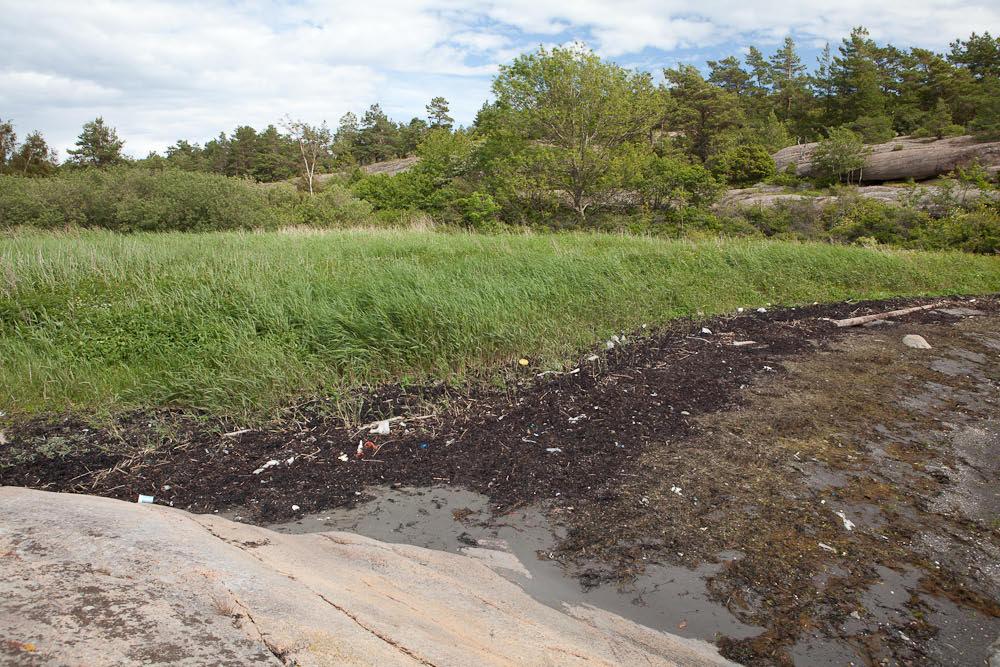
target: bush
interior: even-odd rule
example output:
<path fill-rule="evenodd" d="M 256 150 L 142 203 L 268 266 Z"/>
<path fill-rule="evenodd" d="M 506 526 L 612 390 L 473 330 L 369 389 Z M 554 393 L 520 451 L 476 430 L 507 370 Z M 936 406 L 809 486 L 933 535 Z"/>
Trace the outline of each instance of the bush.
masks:
<path fill-rule="evenodd" d="M 232 229 L 273 228 L 279 224 L 280 216 L 269 204 L 264 190 L 250 182 L 218 175 L 169 169 L 159 170 L 125 167 L 70 171 L 45 179 L 26 179 L 8 176 L 0 177 L 0 224 L 6 227 L 21 225 L 48 228 L 75 226 L 104 228 L 122 232 L 145 231 L 202 231 Z"/>
<path fill-rule="evenodd" d="M 472 229 L 482 232 L 492 232 L 499 231 L 500 227 L 498 217 L 501 208 L 490 194 L 476 191 L 461 200 L 461 205 L 464 220 Z"/>
<path fill-rule="evenodd" d="M 859 174 L 863 166 L 867 151 L 861 136 L 846 127 L 828 129 L 828 138 L 820 141 L 815 150 L 812 158 L 815 176 L 820 184 L 827 185 L 839 182 L 845 178 L 849 183 L 855 173 Z"/>
<path fill-rule="evenodd" d="M 916 244 L 923 249 L 956 249 L 974 253 L 991 254 L 1000 253 L 1000 212 L 987 206 L 974 211 L 961 213 L 928 222 L 922 230 Z"/>
<path fill-rule="evenodd" d="M 346 226 L 364 223 L 371 214 L 371 206 L 353 197 L 346 187 L 331 183 L 315 196 L 299 192 L 289 184 L 258 185 L 250 181 L 213 174 L 185 171 L 172 168 L 117 167 L 106 169 L 73 170 L 43 180 L 0 175 L 0 227 L 24 226 L 54 228 L 73 226 L 108 229 L 120 232 L 155 231 L 207 231 L 241 229 L 271 229 L 284 225 Z"/>
<path fill-rule="evenodd" d="M 706 168 L 698 164 L 692 164 L 670 156 L 659 157 L 652 155 L 646 157 L 640 167 L 633 172 L 633 177 L 625 181 L 625 186 L 638 192 L 645 207 L 651 210 L 682 208 L 689 206 L 706 206 L 714 201 L 722 187 Z"/>
<path fill-rule="evenodd" d="M 796 165 L 791 162 L 783 171 L 773 174 L 766 182 L 772 185 L 787 187 L 797 187 L 802 183 L 802 179 L 796 174 Z"/>
<path fill-rule="evenodd" d="M 854 244 L 863 238 L 875 239 L 880 244 L 905 245 L 931 219 L 928 213 L 911 208 L 898 206 L 864 198 L 859 198 L 844 205 L 830 207 L 825 213 L 830 236 L 835 239 Z"/>
<path fill-rule="evenodd" d="M 342 185 L 327 183 L 318 194 L 311 196 L 305 193 L 295 192 L 298 196 L 291 209 L 291 217 L 285 218 L 293 223 L 322 227 L 345 227 L 361 225 L 372 221 L 373 206 L 366 201 L 356 198 L 349 189 Z"/>
<path fill-rule="evenodd" d="M 755 184 L 774 176 L 776 169 L 774 161 L 768 151 L 761 146 L 753 144 L 744 144 L 729 149 L 716 157 L 712 166 L 712 172 L 728 183 L 738 187 L 743 187 Z"/>

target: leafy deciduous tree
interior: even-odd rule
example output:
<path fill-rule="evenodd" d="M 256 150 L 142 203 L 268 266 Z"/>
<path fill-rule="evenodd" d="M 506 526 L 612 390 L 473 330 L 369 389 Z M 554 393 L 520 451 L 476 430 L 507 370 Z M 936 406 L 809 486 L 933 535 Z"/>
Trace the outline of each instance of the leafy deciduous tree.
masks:
<path fill-rule="evenodd" d="M 28 134 L 24 141 L 10 159 L 11 170 L 15 173 L 27 176 L 47 176 L 55 171 L 58 161 L 56 151 L 50 148 L 40 132 L 36 131 Z"/>
<path fill-rule="evenodd" d="M 820 178 L 832 183 L 843 179 L 850 183 L 854 174 L 857 174 L 859 183 L 862 176 L 862 171 L 867 150 L 861 137 L 851 130 L 845 127 L 829 129 L 827 138 L 819 142 L 813 153 L 812 159 L 814 170 Z"/>
<path fill-rule="evenodd" d="M 298 145 L 303 169 L 303 174 L 307 182 L 309 194 L 314 194 L 314 184 L 317 164 L 324 158 L 329 156 L 332 140 L 332 134 L 325 121 L 320 126 L 312 125 L 300 120 L 294 120 L 287 116 L 283 124 L 286 131 Z"/>
<path fill-rule="evenodd" d="M 541 49 L 521 56 L 509 65 L 502 66 L 492 86 L 505 122 L 529 139 L 521 169 L 533 172 L 538 166 L 550 188 L 566 192 L 573 210 L 584 219 L 588 207 L 605 199 L 621 186 L 622 176 L 615 168 L 624 147 L 633 142 L 644 140 L 658 112 L 657 96 L 649 74 L 631 72 L 617 65 L 605 62 L 590 51 L 577 45 L 566 48 Z"/>

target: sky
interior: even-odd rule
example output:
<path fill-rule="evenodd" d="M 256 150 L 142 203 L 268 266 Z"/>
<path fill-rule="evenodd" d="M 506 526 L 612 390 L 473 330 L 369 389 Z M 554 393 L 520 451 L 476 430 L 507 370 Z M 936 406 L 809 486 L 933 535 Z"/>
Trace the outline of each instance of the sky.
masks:
<path fill-rule="evenodd" d="M 796 39 L 809 66 L 824 43 L 836 44 L 856 25 L 865 25 L 877 42 L 947 51 L 949 42 L 974 32 L 1000 33 L 1000 0 L 702 0 L 696 3 L 673 0 L 503 0 L 402 0 L 246 2 L 237 0 L 0 0 L 0 119 L 12 119 L 20 137 L 39 129 L 64 159 L 85 122 L 100 115 L 118 130 L 128 154 L 139 158 L 183 139 L 202 142 L 242 124 L 262 128 L 288 115 L 315 123 L 327 120 L 333 128 L 347 110 L 360 114 L 375 101 L 396 121 L 425 115 L 424 107 L 433 95 L 446 96 L 457 122 L 468 125 L 489 95 L 490 82 L 498 66 L 531 49 L 581 41 L 618 64 L 655 73 L 684 61 L 703 68 L 705 60 L 743 54 L 750 44 L 772 53 L 787 34 Z"/>

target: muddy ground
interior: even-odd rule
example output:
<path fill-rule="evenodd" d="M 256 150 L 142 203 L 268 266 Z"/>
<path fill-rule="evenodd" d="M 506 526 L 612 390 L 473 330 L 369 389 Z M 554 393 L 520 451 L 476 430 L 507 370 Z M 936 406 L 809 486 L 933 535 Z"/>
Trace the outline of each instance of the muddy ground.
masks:
<path fill-rule="evenodd" d="M 884 311 L 929 300 L 825 305 L 678 322 L 662 331 L 627 335 L 623 343 L 582 356 L 576 373 L 538 375 L 530 366 L 511 370 L 506 389 L 386 388 L 373 393 L 364 410 L 366 420 L 402 416 L 385 435 L 373 435 L 332 418 L 321 404 L 306 405 L 264 428 L 241 432 L 240 426 L 174 412 L 129 415 L 99 428 L 71 415 L 6 422 L 0 447 L 0 483 L 135 499 L 139 493 L 196 512 L 231 511 L 256 524 L 289 521 L 321 510 L 367 502 L 372 488 L 450 485 L 485 495 L 494 523 L 524 508 L 538 508 L 559 527 L 559 540 L 543 557 L 558 561 L 585 585 L 633 582 L 654 567 L 706 568 L 705 594 L 745 626 L 764 628 L 748 636 L 719 630 L 715 638 L 727 657 L 750 664 L 983 664 L 1000 632 L 1000 409 L 1000 300 L 951 299 L 949 305 L 870 327 L 839 330 L 827 319 Z M 910 349 L 900 342 L 908 332 L 925 336 L 932 350 Z"/>

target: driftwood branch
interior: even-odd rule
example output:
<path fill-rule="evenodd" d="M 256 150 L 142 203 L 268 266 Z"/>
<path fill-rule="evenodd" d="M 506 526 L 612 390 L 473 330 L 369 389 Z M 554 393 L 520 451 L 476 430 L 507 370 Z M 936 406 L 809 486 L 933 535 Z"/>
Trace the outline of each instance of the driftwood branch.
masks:
<path fill-rule="evenodd" d="M 945 301 L 932 304 L 912 307 L 880 313 L 838 320 L 833 321 L 837 327 L 849 327 L 856 326 L 877 320 L 897 317 L 920 311 L 935 309 L 948 304 L 950 302 Z"/>

